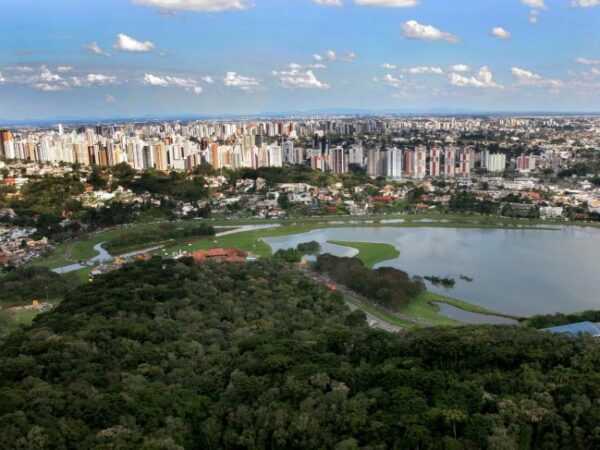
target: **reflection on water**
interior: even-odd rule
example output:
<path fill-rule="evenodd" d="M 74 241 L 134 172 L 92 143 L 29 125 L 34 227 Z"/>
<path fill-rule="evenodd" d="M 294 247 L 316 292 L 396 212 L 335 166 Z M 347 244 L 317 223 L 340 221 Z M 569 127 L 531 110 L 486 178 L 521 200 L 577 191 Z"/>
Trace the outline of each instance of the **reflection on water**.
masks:
<path fill-rule="evenodd" d="M 427 227 L 408 228 L 386 227 L 356 227 L 318 229 L 307 233 L 263 239 L 274 249 L 294 247 L 299 243 L 316 239 L 322 246 L 322 252 L 342 256 L 351 256 L 354 250 L 325 243 L 329 240 L 364 242 L 384 242 L 394 245 L 401 253 L 399 257 L 379 264 L 404 270 L 411 275 L 430 275 L 455 278 L 456 286 L 450 290 L 429 285 L 431 291 L 451 296 L 497 311 L 518 316 L 559 312 L 569 313 L 589 309 L 600 309 L 597 280 L 600 267 L 600 230 L 593 228 L 567 227 L 557 230 L 451 228 Z M 460 279 L 461 274 L 474 278 L 473 283 Z"/>

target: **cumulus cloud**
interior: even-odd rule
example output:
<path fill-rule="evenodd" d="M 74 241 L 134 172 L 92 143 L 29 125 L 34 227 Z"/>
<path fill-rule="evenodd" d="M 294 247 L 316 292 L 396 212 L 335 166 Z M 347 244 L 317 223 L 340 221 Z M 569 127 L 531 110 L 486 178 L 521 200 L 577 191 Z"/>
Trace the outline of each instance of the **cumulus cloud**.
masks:
<path fill-rule="evenodd" d="M 390 86 L 397 88 L 403 85 L 403 78 L 402 76 L 396 77 L 390 74 L 386 74 L 383 79 L 384 82 Z"/>
<path fill-rule="evenodd" d="M 76 87 L 98 85 L 100 86 L 105 85 L 114 84 L 118 84 L 118 81 L 116 77 L 99 73 L 91 73 L 84 77 L 71 77 L 72 85 Z"/>
<path fill-rule="evenodd" d="M 59 66 L 57 67 L 57 71 L 62 72 L 68 72 L 73 70 L 73 68 L 74 67 L 70 66 L 62 65 L 64 66 Z"/>
<path fill-rule="evenodd" d="M 490 32 L 491 36 L 492 36 L 499 39 L 505 40 L 510 39 L 511 35 L 512 34 L 508 31 L 501 27 L 494 27 Z"/>
<path fill-rule="evenodd" d="M 600 0 L 572 0 L 571 4 L 573 7 L 582 8 L 594 7 L 600 5 Z"/>
<path fill-rule="evenodd" d="M 6 81 L 6 80 L 3 76 L 1 72 L 0 73 L 0 83 L 2 83 Z"/>
<path fill-rule="evenodd" d="M 555 79 L 545 78 L 538 74 L 532 72 L 528 70 L 517 67 L 512 67 L 511 72 L 517 79 L 519 85 L 532 86 L 542 87 L 545 86 L 550 87 L 556 89 L 563 87 L 564 83 L 560 80 Z"/>
<path fill-rule="evenodd" d="M 355 4 L 364 6 L 387 7 L 403 8 L 406 7 L 413 7 L 417 6 L 420 2 L 420 0 L 354 0 Z"/>
<path fill-rule="evenodd" d="M 260 86 L 260 83 L 258 79 L 241 75 L 233 71 L 230 71 L 226 73 L 223 81 L 225 86 L 237 88 L 241 90 L 248 91 L 254 90 Z"/>
<path fill-rule="evenodd" d="M 186 78 L 167 75 L 163 76 L 156 75 L 149 73 L 145 73 L 143 83 L 150 86 L 160 87 L 164 88 L 169 87 L 178 87 L 197 94 L 202 93 L 203 89 L 199 86 L 197 81 L 191 78 Z"/>
<path fill-rule="evenodd" d="M 229 10 L 243 10 L 248 8 L 249 6 L 246 0 L 132 0 L 132 3 L 139 4 L 165 10 L 185 10 L 199 12 L 219 12 Z"/>
<path fill-rule="evenodd" d="M 545 1 L 546 0 L 522 0 L 522 3 L 532 8 L 537 9 L 542 9 L 546 8 Z"/>
<path fill-rule="evenodd" d="M 531 8 L 529 15 L 529 22 L 533 24 L 538 23 L 539 9 L 546 9 L 545 0 L 521 0 L 523 4 Z"/>
<path fill-rule="evenodd" d="M 19 66 L 15 67 L 15 69 L 20 72 L 32 72 L 35 70 L 31 67 L 27 66 Z"/>
<path fill-rule="evenodd" d="M 280 71 L 273 71 L 272 75 L 277 77 L 280 84 L 287 88 L 316 89 L 327 89 L 330 87 L 328 84 L 324 83 L 317 79 L 312 70 L 301 71 L 301 66 L 292 63 L 290 66 L 290 70 Z"/>
<path fill-rule="evenodd" d="M 139 41 L 123 33 L 119 33 L 117 36 L 117 41 L 112 47 L 118 50 L 128 52 L 148 52 L 154 49 L 155 45 L 150 41 Z"/>
<path fill-rule="evenodd" d="M 107 57 L 111 55 L 110 54 L 104 51 L 96 42 L 91 42 L 93 43 L 81 45 L 83 48 L 98 56 L 103 56 Z"/>
<path fill-rule="evenodd" d="M 587 65 L 600 65 L 600 60 L 593 59 L 589 59 L 584 57 L 580 57 L 575 60 L 578 64 Z"/>
<path fill-rule="evenodd" d="M 440 30 L 430 25 L 419 24 L 416 20 L 409 20 L 402 25 L 403 35 L 407 38 L 411 39 L 432 40 L 441 40 L 455 43 L 459 40 L 457 36 Z"/>
<path fill-rule="evenodd" d="M 444 72 L 442 68 L 438 67 L 416 66 L 417 67 L 413 67 L 403 68 L 402 70 L 403 72 L 415 75 L 428 74 L 443 74 Z"/>
<path fill-rule="evenodd" d="M 471 70 L 471 67 L 465 64 L 454 64 L 456 65 L 451 65 L 448 70 L 451 72 L 467 72 Z"/>
<path fill-rule="evenodd" d="M 342 6 L 342 0 L 313 0 L 314 3 L 318 5 L 325 6 Z"/>
<path fill-rule="evenodd" d="M 343 56 L 337 52 L 331 49 L 330 49 L 321 54 L 313 54 L 313 59 L 316 64 L 310 65 L 304 67 L 317 68 L 322 68 L 326 67 L 322 63 L 323 61 L 327 61 L 331 63 L 336 62 L 353 62 L 357 57 L 356 53 L 352 51 L 346 51 Z"/>
<path fill-rule="evenodd" d="M 214 82 L 213 78 L 209 75 L 206 75 L 201 78 L 203 81 L 209 84 L 213 84 Z"/>
<path fill-rule="evenodd" d="M 113 95 L 109 94 L 106 94 L 105 99 L 106 102 L 108 103 L 112 103 L 116 101 L 116 99 Z"/>
<path fill-rule="evenodd" d="M 538 21 L 539 11 L 537 10 L 531 10 L 529 14 L 529 22 L 533 24 L 536 24 Z"/>
<path fill-rule="evenodd" d="M 396 69 L 397 66 L 394 64 L 386 63 L 384 63 L 380 65 L 381 68 L 391 70 Z"/>
<path fill-rule="evenodd" d="M 155 86 L 166 87 L 168 86 L 168 82 L 164 78 L 147 73 L 144 76 L 144 78 L 143 82 L 148 85 Z"/>
<path fill-rule="evenodd" d="M 493 81 L 493 75 L 487 66 L 482 66 L 474 76 L 467 77 L 456 73 L 451 73 L 449 76 L 449 81 L 451 85 L 461 87 L 490 88 L 499 88 L 503 87 Z"/>

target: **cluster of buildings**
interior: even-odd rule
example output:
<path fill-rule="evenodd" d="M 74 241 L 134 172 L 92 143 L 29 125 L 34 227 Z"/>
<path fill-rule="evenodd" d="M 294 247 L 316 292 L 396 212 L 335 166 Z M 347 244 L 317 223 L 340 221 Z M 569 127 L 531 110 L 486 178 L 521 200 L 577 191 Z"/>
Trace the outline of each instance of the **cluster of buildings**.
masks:
<path fill-rule="evenodd" d="M 9 265 L 17 266 L 34 259 L 46 252 L 51 250 L 53 247 L 46 237 L 35 239 L 32 237 L 36 232 L 35 228 L 16 227 L 8 224 L 0 224 L 0 268 Z M 0 217 L 14 217 L 14 211 L 9 208 L 0 208 Z"/>

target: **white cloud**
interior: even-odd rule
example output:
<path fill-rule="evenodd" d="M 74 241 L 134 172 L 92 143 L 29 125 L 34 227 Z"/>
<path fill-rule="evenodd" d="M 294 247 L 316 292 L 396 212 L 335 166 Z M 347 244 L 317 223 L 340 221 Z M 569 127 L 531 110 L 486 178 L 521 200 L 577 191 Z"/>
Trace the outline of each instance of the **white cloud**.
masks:
<path fill-rule="evenodd" d="M 247 77 L 236 73 L 237 72 L 230 71 L 225 74 L 224 81 L 225 86 L 238 88 L 245 91 L 250 91 L 255 89 L 260 86 L 260 82 L 256 79 L 251 77 Z"/>
<path fill-rule="evenodd" d="M 318 62 L 322 61 L 323 59 L 323 57 L 322 56 L 318 54 L 314 54 L 313 57 L 314 60 Z"/>
<path fill-rule="evenodd" d="M 538 21 L 539 11 L 535 10 L 531 10 L 529 16 L 529 22 L 533 24 L 536 24 Z"/>
<path fill-rule="evenodd" d="M 458 37 L 449 33 L 440 30 L 430 25 L 423 25 L 414 20 L 409 20 L 402 25 L 402 28 L 404 36 L 410 39 L 435 40 L 442 40 L 454 43 L 458 42 Z"/>
<path fill-rule="evenodd" d="M 117 50 L 129 52 L 148 52 L 154 49 L 155 45 L 150 41 L 139 41 L 129 36 L 122 33 L 117 34 L 117 42 L 112 46 Z"/>
<path fill-rule="evenodd" d="M 144 76 L 144 84 L 145 84 L 153 86 L 168 87 L 168 83 L 165 78 L 160 77 L 152 74 L 146 73 Z"/>
<path fill-rule="evenodd" d="M 529 13 L 529 22 L 533 24 L 537 24 L 538 20 L 540 9 L 546 9 L 545 0 L 521 0 L 523 4 L 530 7 L 531 9 Z"/>
<path fill-rule="evenodd" d="M 86 86 L 97 85 L 101 85 L 118 84 L 118 80 L 115 76 L 111 76 L 98 73 L 89 73 L 85 78 L 73 77 L 71 78 L 73 86 L 77 87 Z"/>
<path fill-rule="evenodd" d="M 325 6 L 342 6 L 342 0 L 313 0 L 314 3 L 318 5 Z"/>
<path fill-rule="evenodd" d="M 139 4 L 165 10 L 186 10 L 198 12 L 217 12 L 229 10 L 243 10 L 248 8 L 249 6 L 246 0 L 131 0 L 135 4 Z"/>
<path fill-rule="evenodd" d="M 546 8 L 545 1 L 546 0 L 522 0 L 522 3 L 532 8 L 537 9 L 542 9 Z"/>
<path fill-rule="evenodd" d="M 348 51 L 346 54 L 346 62 L 353 62 L 357 57 L 356 53 L 351 51 Z"/>
<path fill-rule="evenodd" d="M 108 103 L 112 103 L 116 101 L 116 99 L 113 95 L 109 94 L 106 94 L 105 99 L 106 102 Z"/>
<path fill-rule="evenodd" d="M 381 68 L 386 69 L 387 69 L 391 70 L 396 69 L 397 66 L 394 64 L 386 63 L 384 63 L 380 65 Z"/>
<path fill-rule="evenodd" d="M 494 27 L 490 32 L 491 36 L 492 36 L 499 39 L 506 40 L 511 38 L 511 33 L 503 28 L 501 27 Z"/>
<path fill-rule="evenodd" d="M 110 56 L 110 54 L 104 51 L 96 42 L 91 42 L 93 43 L 81 45 L 83 48 L 99 56 L 106 56 L 106 57 Z"/>
<path fill-rule="evenodd" d="M 171 76 L 157 76 L 152 74 L 146 73 L 144 77 L 144 84 L 155 86 L 165 87 L 170 86 L 175 86 L 187 88 L 191 88 L 197 85 L 197 83 L 195 80 Z"/>
<path fill-rule="evenodd" d="M 403 83 L 402 76 L 398 77 L 395 77 L 390 74 L 386 74 L 383 79 L 384 82 L 389 85 L 396 88 L 400 87 Z"/>
<path fill-rule="evenodd" d="M 290 70 L 284 71 L 273 71 L 272 75 L 277 77 L 281 85 L 287 88 L 318 89 L 329 89 L 329 85 L 318 80 L 312 70 L 303 71 L 298 68 L 290 68 Z"/>
<path fill-rule="evenodd" d="M 467 72 L 471 70 L 471 67 L 465 64 L 457 64 L 450 66 L 448 70 L 452 72 Z"/>
<path fill-rule="evenodd" d="M 479 70 L 476 75 L 469 77 L 463 76 L 456 73 L 451 73 L 449 76 L 449 80 L 451 85 L 462 87 L 489 88 L 499 88 L 503 87 L 493 81 L 493 75 L 487 66 L 482 66 Z"/>
<path fill-rule="evenodd" d="M 0 83 L 5 82 L 6 80 L 3 76 L 1 72 L 0 73 Z"/>
<path fill-rule="evenodd" d="M 394 7 L 398 8 L 409 7 L 414 7 L 419 4 L 420 0 L 354 0 L 355 4 L 365 6 L 388 7 Z"/>
<path fill-rule="evenodd" d="M 571 5 L 574 7 L 583 8 L 594 7 L 600 5 L 600 0 L 572 0 Z"/>
<path fill-rule="evenodd" d="M 303 67 L 299 64 L 291 62 L 288 66 L 289 69 L 294 70 L 300 69 Z"/>
<path fill-rule="evenodd" d="M 196 80 L 189 78 L 185 78 L 167 75 L 165 76 L 160 76 L 148 73 L 145 73 L 143 83 L 150 86 L 160 87 L 164 88 L 169 87 L 177 87 L 182 88 L 189 92 L 192 92 L 196 94 L 200 94 L 203 92 L 203 88 L 199 86 Z"/>
<path fill-rule="evenodd" d="M 413 67 L 403 68 L 402 70 L 403 72 L 415 75 L 426 74 L 443 74 L 444 72 L 442 68 L 438 67 L 416 66 L 417 67 Z"/>
<path fill-rule="evenodd" d="M 201 78 L 203 81 L 209 84 L 213 84 L 214 82 L 213 78 L 209 75 L 206 75 Z"/>
<path fill-rule="evenodd" d="M 335 51 L 331 50 L 327 50 L 325 53 L 325 57 L 330 61 L 334 61 L 337 59 L 337 55 Z"/>
<path fill-rule="evenodd" d="M 58 66 L 57 69 L 57 71 L 62 72 L 68 72 L 73 70 L 73 67 L 71 66 Z"/>
<path fill-rule="evenodd" d="M 545 78 L 538 74 L 532 72 L 528 70 L 517 67 L 512 67 L 511 72 L 517 79 L 519 85 L 532 86 L 538 86 L 536 87 L 547 86 L 556 89 L 564 86 L 564 84 L 561 80 Z"/>
<path fill-rule="evenodd" d="M 35 70 L 31 67 L 27 66 L 17 66 L 15 69 L 20 72 L 31 72 Z"/>
<path fill-rule="evenodd" d="M 600 60 L 590 59 L 584 57 L 580 57 L 575 60 L 578 64 L 587 65 L 600 65 Z"/>

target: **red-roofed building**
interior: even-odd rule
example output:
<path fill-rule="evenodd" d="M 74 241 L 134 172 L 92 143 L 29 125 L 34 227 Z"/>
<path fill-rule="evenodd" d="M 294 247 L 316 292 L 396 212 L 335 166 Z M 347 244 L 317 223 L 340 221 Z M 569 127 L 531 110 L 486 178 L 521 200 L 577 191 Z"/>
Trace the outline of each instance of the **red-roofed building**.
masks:
<path fill-rule="evenodd" d="M 215 248 L 208 250 L 200 250 L 192 253 L 192 256 L 195 262 L 199 263 L 208 261 L 225 262 L 240 262 L 245 261 L 248 257 L 248 253 L 238 249 L 230 249 Z"/>

